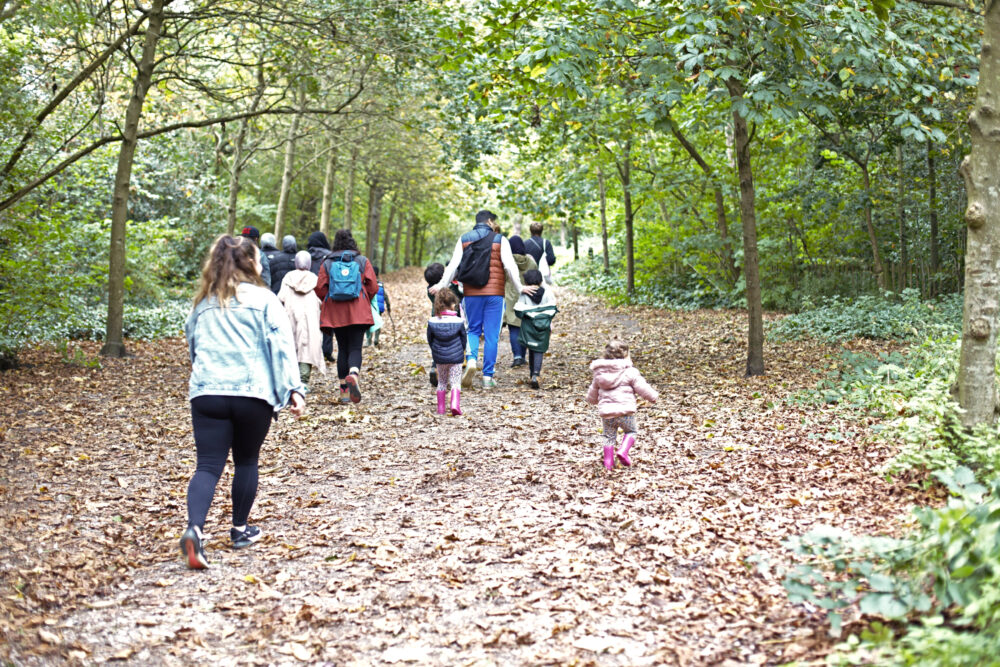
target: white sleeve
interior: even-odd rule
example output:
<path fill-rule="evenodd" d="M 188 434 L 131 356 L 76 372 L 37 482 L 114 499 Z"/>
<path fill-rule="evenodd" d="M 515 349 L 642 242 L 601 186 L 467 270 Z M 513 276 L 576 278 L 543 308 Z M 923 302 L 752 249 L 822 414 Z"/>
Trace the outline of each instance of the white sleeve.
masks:
<path fill-rule="evenodd" d="M 522 286 L 519 280 L 519 272 L 517 266 L 510 248 L 509 242 L 506 237 L 501 237 L 501 247 L 500 252 L 502 265 L 509 279 L 518 293 L 522 291 Z"/>
<path fill-rule="evenodd" d="M 460 237 L 455 246 L 452 257 L 445 269 L 441 281 L 435 286 L 439 289 L 443 289 L 449 286 L 454 276 L 461 261 L 463 250 L 461 239 Z"/>

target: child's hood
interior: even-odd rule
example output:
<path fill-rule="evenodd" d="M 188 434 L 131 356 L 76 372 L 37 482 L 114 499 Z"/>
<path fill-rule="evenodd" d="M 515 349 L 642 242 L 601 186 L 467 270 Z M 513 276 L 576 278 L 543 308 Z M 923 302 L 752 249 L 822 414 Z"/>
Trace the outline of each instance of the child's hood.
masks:
<path fill-rule="evenodd" d="M 601 358 L 593 361 L 590 366 L 595 381 L 600 388 L 605 389 L 613 389 L 630 381 L 630 376 L 634 373 L 631 359 L 607 359 Z"/>
<path fill-rule="evenodd" d="M 310 271 L 304 270 L 293 270 L 285 275 L 283 279 L 282 285 L 288 285 L 290 289 L 303 294 L 313 291 L 317 283 L 317 276 Z"/>

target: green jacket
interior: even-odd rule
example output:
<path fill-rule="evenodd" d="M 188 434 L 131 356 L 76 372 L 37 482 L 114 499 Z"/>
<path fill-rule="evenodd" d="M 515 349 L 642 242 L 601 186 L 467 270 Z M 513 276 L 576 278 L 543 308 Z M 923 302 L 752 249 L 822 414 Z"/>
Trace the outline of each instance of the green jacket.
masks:
<path fill-rule="evenodd" d="M 505 302 L 504 321 L 508 326 L 521 327 L 521 321 L 516 315 L 514 311 L 514 307 L 518 300 L 519 296 L 510 280 L 507 280 L 505 286 Z M 538 266 L 534 259 L 529 255 L 514 254 L 513 257 L 519 272 L 519 280 L 524 284 L 524 275 L 527 270 L 537 270 Z"/>

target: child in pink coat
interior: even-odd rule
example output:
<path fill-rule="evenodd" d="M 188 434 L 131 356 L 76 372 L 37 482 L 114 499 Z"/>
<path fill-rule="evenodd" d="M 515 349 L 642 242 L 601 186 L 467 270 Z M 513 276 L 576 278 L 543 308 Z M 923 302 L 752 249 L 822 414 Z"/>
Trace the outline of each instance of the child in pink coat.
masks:
<path fill-rule="evenodd" d="M 605 348 L 604 358 L 594 360 L 590 366 L 594 378 L 586 396 L 587 403 L 596 404 L 603 421 L 603 461 L 605 468 L 612 471 L 616 455 L 624 466 L 630 466 L 632 462 L 628 452 L 635 443 L 637 433 L 635 415 L 637 409 L 636 394 L 654 404 L 658 398 L 658 392 L 648 384 L 637 369 L 632 366 L 628 346 L 625 342 L 616 339 L 609 342 Z M 620 427 L 623 432 L 621 446 L 616 453 L 617 432 Z"/>

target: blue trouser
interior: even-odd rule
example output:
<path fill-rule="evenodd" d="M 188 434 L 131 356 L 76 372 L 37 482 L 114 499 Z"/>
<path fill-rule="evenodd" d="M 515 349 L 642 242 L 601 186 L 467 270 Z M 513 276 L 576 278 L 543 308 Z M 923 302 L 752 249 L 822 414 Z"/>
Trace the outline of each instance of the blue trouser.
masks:
<path fill-rule="evenodd" d="M 482 372 L 484 377 L 493 377 L 505 302 L 504 296 L 467 296 L 462 300 L 468 324 L 468 350 L 467 359 L 478 359 L 479 338 L 480 334 L 485 335 Z"/>
<path fill-rule="evenodd" d="M 520 327 L 515 326 L 508 324 L 510 345 L 513 357 L 523 359 L 525 355 L 525 348 L 521 345 L 519 341 Z"/>

